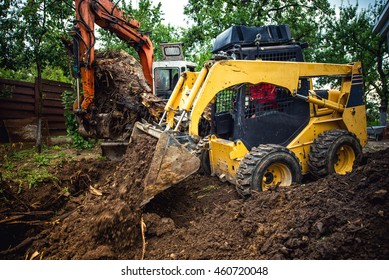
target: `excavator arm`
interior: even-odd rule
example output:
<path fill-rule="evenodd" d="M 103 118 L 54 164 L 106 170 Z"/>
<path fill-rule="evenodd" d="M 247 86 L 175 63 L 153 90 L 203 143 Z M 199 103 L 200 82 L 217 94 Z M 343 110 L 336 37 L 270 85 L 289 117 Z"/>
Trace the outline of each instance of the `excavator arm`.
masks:
<path fill-rule="evenodd" d="M 93 69 L 95 58 L 94 49 L 96 40 L 95 35 L 95 23 L 101 27 L 110 31 L 134 48 L 138 53 L 145 77 L 150 86 L 152 86 L 152 65 L 154 57 L 153 45 L 148 35 L 139 31 L 140 24 L 136 19 L 127 18 L 119 8 L 114 3 L 109 0 L 75 0 L 76 12 L 76 17 L 73 35 L 73 50 L 75 62 L 74 69 L 75 76 L 77 79 L 77 91 L 79 95 L 79 80 L 81 77 L 84 98 L 81 104 L 79 96 L 75 104 L 74 108 L 82 112 L 86 112 L 88 108 L 93 108 L 94 90 L 94 69 Z"/>

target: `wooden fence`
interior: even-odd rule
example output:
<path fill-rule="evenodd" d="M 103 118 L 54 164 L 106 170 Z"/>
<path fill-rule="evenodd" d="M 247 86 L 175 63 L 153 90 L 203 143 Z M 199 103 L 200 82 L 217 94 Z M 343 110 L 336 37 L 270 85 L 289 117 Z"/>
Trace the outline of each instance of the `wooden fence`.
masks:
<path fill-rule="evenodd" d="M 5 127 L 5 122 L 14 123 L 18 120 L 25 123 L 28 119 L 32 120 L 37 118 L 38 114 L 39 96 L 37 78 L 34 83 L 12 80 L 0 79 L 0 142 L 7 142 L 11 140 L 10 134 Z M 61 100 L 61 94 L 65 91 L 74 91 L 71 84 L 48 80 L 42 80 L 43 98 L 42 116 L 44 121 L 47 125 L 49 135 L 51 136 L 66 135 L 66 130 L 64 112 L 64 107 Z"/>

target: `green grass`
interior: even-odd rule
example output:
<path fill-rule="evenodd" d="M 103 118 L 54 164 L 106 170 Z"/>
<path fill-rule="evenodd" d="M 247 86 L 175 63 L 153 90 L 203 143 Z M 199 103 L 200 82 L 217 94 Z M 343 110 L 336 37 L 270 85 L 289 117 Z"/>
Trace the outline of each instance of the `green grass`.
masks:
<path fill-rule="evenodd" d="M 6 161 L 8 162 L 3 163 L 2 166 L 5 170 L 10 171 L 11 171 L 17 166 L 12 162 Z"/>
<path fill-rule="evenodd" d="M 30 189 L 39 187 L 39 185 L 45 182 L 57 183 L 59 179 L 48 170 L 57 166 L 62 166 L 65 161 L 72 159 L 72 156 L 63 150 L 65 147 L 57 146 L 49 147 L 45 146 L 40 154 L 36 152 L 35 148 L 28 148 L 21 150 L 12 150 L 7 153 L 2 154 L 1 157 L 0 171 L 2 174 L 2 180 L 12 181 L 19 185 L 19 193 L 24 188 Z"/>
<path fill-rule="evenodd" d="M 27 183 L 29 188 L 35 187 L 33 188 L 35 188 L 40 184 L 44 182 L 50 182 L 57 183 L 58 179 L 57 177 L 52 174 L 48 172 L 46 168 L 41 168 L 37 169 L 34 169 L 26 175 L 26 181 Z"/>
<path fill-rule="evenodd" d="M 18 161 L 25 160 L 31 158 L 31 156 L 33 156 L 35 152 L 35 149 L 33 148 L 28 148 L 30 149 L 25 149 L 18 151 L 14 151 L 11 156 L 11 159 L 14 161 Z"/>
<path fill-rule="evenodd" d="M 191 194 L 196 195 L 200 197 L 202 197 L 207 196 L 211 194 L 215 191 L 221 188 L 221 186 L 212 185 L 208 185 L 208 186 L 201 188 L 200 190 L 192 191 Z"/>

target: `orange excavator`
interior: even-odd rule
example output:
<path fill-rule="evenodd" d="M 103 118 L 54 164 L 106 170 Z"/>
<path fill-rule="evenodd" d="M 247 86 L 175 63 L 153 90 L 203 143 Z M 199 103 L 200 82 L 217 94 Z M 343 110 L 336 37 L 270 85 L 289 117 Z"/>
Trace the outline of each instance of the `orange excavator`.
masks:
<path fill-rule="evenodd" d="M 146 33 L 140 31 L 140 22 L 134 19 L 126 17 L 116 4 L 108 0 L 75 0 L 76 13 L 76 17 L 73 34 L 74 72 L 77 82 L 77 99 L 74 108 L 77 113 L 86 113 L 89 109 L 93 111 L 94 89 L 94 78 L 95 44 L 96 40 L 95 35 L 95 23 L 101 27 L 110 31 L 126 42 L 136 50 L 139 56 L 145 78 L 151 87 L 153 85 L 152 74 L 152 67 L 154 59 L 154 54 L 153 45 L 150 39 Z M 83 96 L 82 104 L 80 97 L 80 79 L 82 80 Z"/>
<path fill-rule="evenodd" d="M 95 45 L 96 41 L 95 34 L 95 24 L 115 35 L 137 51 L 144 76 L 153 93 L 157 98 L 149 97 L 146 102 L 154 102 L 155 104 L 146 106 L 149 112 L 141 111 L 140 115 L 149 113 L 153 116 L 163 110 L 164 104 L 159 104 L 165 102 L 170 96 L 181 74 L 186 71 L 195 71 L 195 64 L 184 59 L 181 43 L 160 43 L 163 55 L 163 61 L 154 62 L 154 52 L 153 45 L 147 33 L 140 30 L 140 22 L 125 15 L 117 6 L 118 1 L 115 3 L 110 0 L 75 0 L 76 15 L 73 28 L 71 33 L 73 37 L 72 51 L 74 58 L 74 67 L 73 72 L 76 79 L 77 97 L 73 107 L 79 126 L 79 133 L 85 137 L 104 139 L 111 141 L 118 141 L 120 145 L 128 140 L 128 133 L 131 128 L 129 113 L 119 112 L 118 116 L 124 115 L 129 118 L 114 118 L 115 114 L 109 108 L 105 108 L 102 114 L 97 107 L 99 103 L 95 88 Z M 137 114 L 136 110 L 143 110 L 132 104 L 127 104 Z M 156 106 L 158 110 L 148 109 L 151 107 Z M 82 87 L 83 95 L 79 94 Z M 111 133 L 112 127 L 115 133 Z M 109 147 L 112 143 L 106 143 Z"/>

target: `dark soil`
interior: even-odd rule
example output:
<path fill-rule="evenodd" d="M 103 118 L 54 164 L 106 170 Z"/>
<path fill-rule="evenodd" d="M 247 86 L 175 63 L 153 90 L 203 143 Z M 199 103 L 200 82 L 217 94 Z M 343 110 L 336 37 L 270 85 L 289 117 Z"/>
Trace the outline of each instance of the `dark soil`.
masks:
<path fill-rule="evenodd" d="M 19 254 L 26 251 L 31 242 L 39 238 L 39 233 L 57 223 L 61 221 L 75 211 L 81 204 L 89 190 L 90 186 L 99 182 L 105 178 L 113 167 L 111 162 L 81 157 L 76 161 L 67 161 L 51 169 L 50 173 L 55 174 L 56 180 L 50 180 L 40 183 L 39 186 L 27 188 L 24 183 L 16 181 L 0 181 L 1 196 L 0 203 L 0 234 L 2 242 L 0 244 L 0 258 L 18 259 L 25 258 Z"/>
<path fill-rule="evenodd" d="M 130 147 L 125 159 L 115 167 L 112 163 L 85 161 L 72 167 L 68 166 L 63 169 L 63 182 L 71 186 L 71 195 L 44 209 L 55 212 L 38 225 L 1 223 L 0 228 L 2 238 L 1 259 L 23 259 L 39 252 L 38 258 L 49 259 L 267 259 L 389 259 L 389 178 L 387 174 L 389 167 L 389 149 L 366 154 L 363 164 L 353 172 L 344 176 L 334 175 L 301 185 L 258 193 L 246 200 L 240 199 L 232 185 L 220 181 L 216 178 L 195 174 L 156 197 L 142 209 L 138 206 L 142 200 L 143 179 L 146 174 L 155 143 L 149 138 Z M 30 205 L 34 200 L 14 195 L 9 201 L 14 201 L 15 211 L 26 211 L 20 201 Z M 48 189 L 39 201 L 54 201 Z M 141 228 L 143 223 L 147 226 L 143 235 Z M 15 237 L 16 226 L 20 235 Z"/>
<path fill-rule="evenodd" d="M 91 193 L 87 193 L 80 204 L 71 214 L 58 224 L 40 233 L 39 240 L 35 241 L 30 249 L 31 252 L 42 252 L 45 259 L 107 259 L 140 258 L 142 243 L 138 242 L 140 235 L 140 224 L 142 212 L 140 206 L 143 199 L 143 179 L 146 175 L 156 140 L 150 137 L 138 138 L 131 143 L 125 158 L 111 174 L 107 174 L 102 182 L 94 186 Z"/>
<path fill-rule="evenodd" d="M 196 215 L 188 215 L 188 224 L 177 223 L 175 228 L 170 227 L 168 232 L 161 234 L 149 233 L 146 258 L 155 259 L 389 259 L 389 238 L 388 201 L 389 179 L 385 174 L 389 169 L 389 149 L 382 152 L 367 155 L 367 163 L 346 176 L 332 175 L 320 180 L 303 185 L 289 188 L 282 188 L 266 192 L 254 194 L 251 198 L 245 201 L 235 197 L 230 191 L 234 188 L 227 185 L 209 195 L 214 198 L 213 203 L 205 202 L 202 209 L 197 208 Z M 153 228 L 159 228 L 154 217 L 150 222 Z M 164 222 L 161 218 L 160 222 L 162 229 Z M 175 221 L 174 214 L 169 216 Z M 182 200 L 176 196 L 174 200 Z"/>

